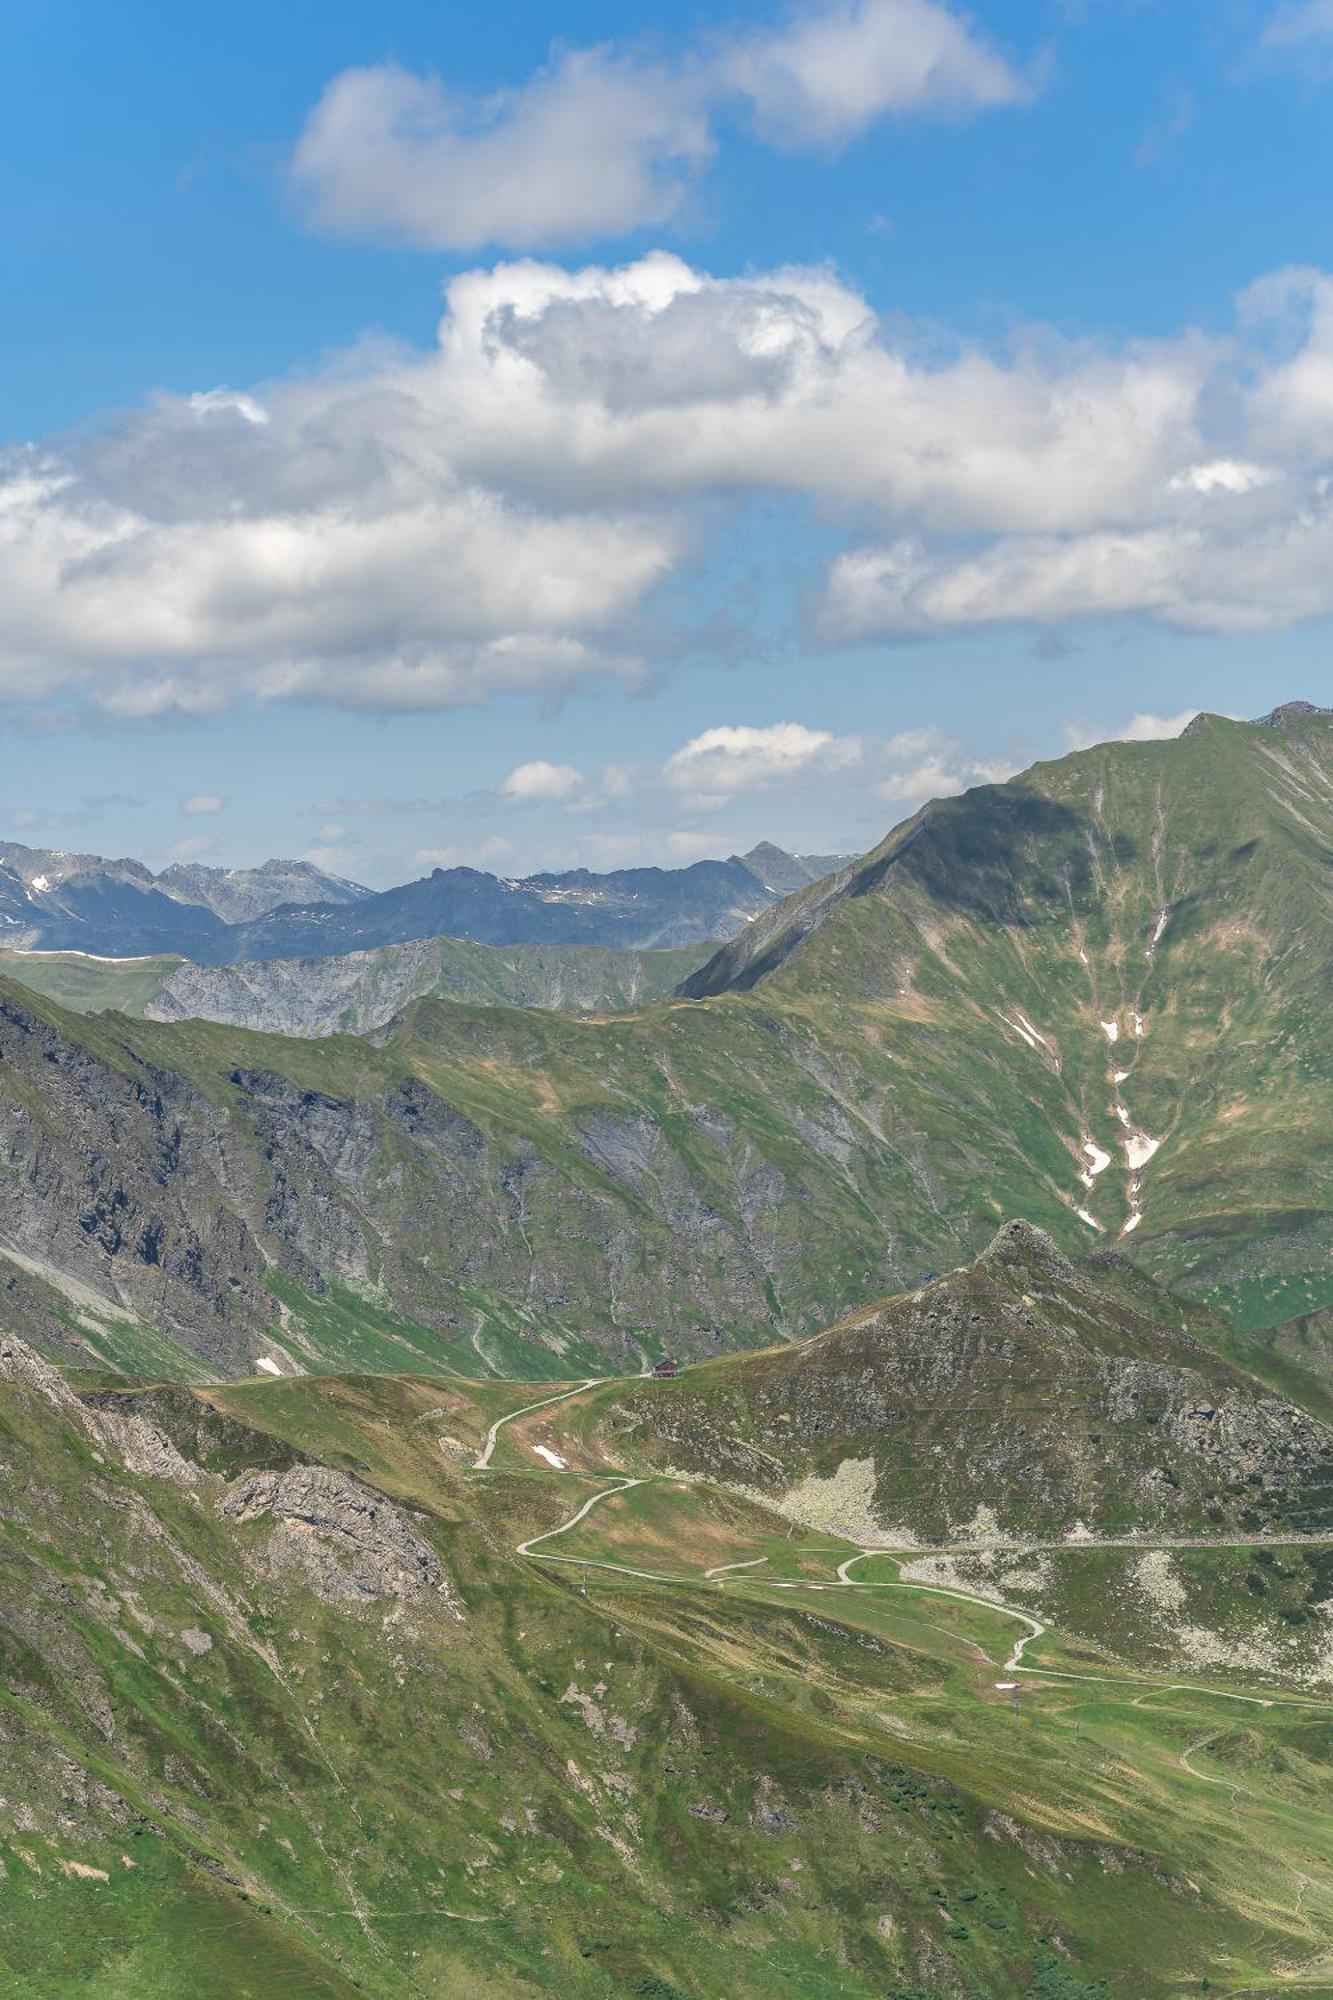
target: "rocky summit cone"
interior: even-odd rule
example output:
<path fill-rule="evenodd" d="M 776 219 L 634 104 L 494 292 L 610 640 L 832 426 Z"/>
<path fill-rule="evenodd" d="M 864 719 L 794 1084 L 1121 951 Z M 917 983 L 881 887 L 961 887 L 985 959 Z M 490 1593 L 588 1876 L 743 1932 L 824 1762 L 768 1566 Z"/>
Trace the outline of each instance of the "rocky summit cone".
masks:
<path fill-rule="evenodd" d="M 722 1361 L 691 1372 L 685 1383 L 618 1394 L 612 1434 L 623 1451 L 628 1435 L 653 1457 L 763 1495 L 797 1518 L 860 1539 L 907 1545 L 1039 1539 L 1333 1532 L 1333 1429 L 1223 1360 L 1181 1320 L 1179 1304 L 1142 1282 L 1129 1300 L 1108 1271 L 1073 1265 L 1043 1230 L 1013 1219 L 974 1262 L 909 1293 L 867 1306 L 799 1347 Z"/>

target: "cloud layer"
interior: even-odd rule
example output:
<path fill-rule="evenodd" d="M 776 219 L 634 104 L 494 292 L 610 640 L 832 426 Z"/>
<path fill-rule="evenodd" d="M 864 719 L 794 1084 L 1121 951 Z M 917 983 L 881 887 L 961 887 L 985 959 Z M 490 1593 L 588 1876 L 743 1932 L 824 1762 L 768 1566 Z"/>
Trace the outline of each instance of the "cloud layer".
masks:
<path fill-rule="evenodd" d="M 1100 346 L 1030 329 L 992 351 L 878 320 L 863 297 L 823 269 L 791 269 L 718 280 L 657 252 L 617 269 L 519 261 L 463 274 L 450 284 L 436 349 L 426 354 L 367 348 L 313 375 L 255 389 L 160 397 L 88 437 L 18 449 L 0 461 L 0 700 L 89 702 L 120 716 L 216 711 L 242 695 L 389 710 L 443 708 L 514 691 L 554 694 L 591 675 L 639 679 L 671 632 L 655 593 L 690 564 L 705 502 L 712 535 L 726 534 L 726 503 L 761 494 L 813 506 L 846 537 L 825 575 L 808 577 L 814 643 L 881 641 L 1009 622 L 1045 626 L 1142 616 L 1194 631 L 1256 631 L 1333 612 L 1333 278 L 1311 269 L 1275 273 L 1242 295 L 1231 335 Z M 741 750 L 709 746 L 712 769 L 742 769 Z"/>

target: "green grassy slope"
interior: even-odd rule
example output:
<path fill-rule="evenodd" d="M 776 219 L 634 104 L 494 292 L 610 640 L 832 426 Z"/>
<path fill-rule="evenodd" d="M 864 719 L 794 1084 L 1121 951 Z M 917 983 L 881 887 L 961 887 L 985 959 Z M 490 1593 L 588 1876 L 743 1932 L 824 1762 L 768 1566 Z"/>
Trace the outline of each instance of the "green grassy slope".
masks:
<path fill-rule="evenodd" d="M 1030 1102 L 1012 1135 L 1051 1194 L 1110 1235 L 1132 1226 L 1134 1254 L 1253 1325 L 1269 1325 L 1327 1304 L 1330 1159 L 1325 1143 L 1333 1081 L 1333 1019 L 1328 1012 L 1330 852 L 1333 847 L 1333 718 L 1281 710 L 1276 727 L 1202 717 L 1179 742 L 1104 745 L 927 809 L 870 855 L 836 893 L 822 885 L 765 916 L 686 986 L 691 993 L 758 992 L 769 1004 L 851 1024 L 912 1067 L 912 1091 L 966 1108 L 989 1136 L 1004 1068 L 1018 1072 Z M 1136 1182 L 1125 1140 L 1133 1131 L 1159 1142 Z M 1090 1143 L 1112 1162 L 1088 1179 Z"/>
<path fill-rule="evenodd" d="M 927 1995 L 1157 1996 L 1270 1989 L 1278 1967 L 1317 1965 L 1330 1937 L 1327 1706 L 1243 1706 L 1215 1671 L 1175 1694 L 1094 1644 L 1048 1634 L 1035 1676 L 1002 1690 L 1013 1616 L 917 1586 L 838 1590 L 833 1573 L 849 1549 L 729 1498 L 661 1483 L 546 1547 L 640 1563 L 645 1577 L 521 1559 L 514 1545 L 559 1523 L 607 1482 L 548 1472 L 525 1447 L 483 1475 L 467 1470 L 485 1426 L 508 1405 L 499 1385 L 336 1378 L 108 1396 L 81 1406 L 11 1340 L 0 1343 L 0 1606 L 5 1668 L 0 1693 L 0 1976 L 17 1996 L 403 1994 L 846 2000 Z M 708 1568 L 759 1556 L 770 1565 L 709 1580 Z"/>
<path fill-rule="evenodd" d="M 29 952 L 0 951 L 0 975 L 52 1000 L 76 1013 L 93 1013 L 111 1009 L 136 1017 L 154 1000 L 185 961 L 175 956 L 152 956 L 119 961 L 93 958 L 78 952 Z"/>

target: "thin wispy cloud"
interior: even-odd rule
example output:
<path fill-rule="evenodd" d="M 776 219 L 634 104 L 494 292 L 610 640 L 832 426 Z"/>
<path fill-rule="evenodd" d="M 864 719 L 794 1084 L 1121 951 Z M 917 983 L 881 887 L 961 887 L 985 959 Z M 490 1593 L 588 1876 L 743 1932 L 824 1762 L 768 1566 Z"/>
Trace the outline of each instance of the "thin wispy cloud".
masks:
<path fill-rule="evenodd" d="M 1333 0 L 1283 0 L 1262 31 L 1262 47 L 1271 52 L 1313 54 L 1323 49 L 1333 53 Z"/>

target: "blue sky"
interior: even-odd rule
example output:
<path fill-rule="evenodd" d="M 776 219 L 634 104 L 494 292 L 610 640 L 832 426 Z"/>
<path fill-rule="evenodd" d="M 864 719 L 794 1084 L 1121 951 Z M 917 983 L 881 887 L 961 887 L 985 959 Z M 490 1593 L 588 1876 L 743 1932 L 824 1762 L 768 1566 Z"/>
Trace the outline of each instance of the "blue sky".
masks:
<path fill-rule="evenodd" d="M 1333 699 L 1327 656 L 1333 597 L 1332 1 L 1011 0 L 960 12 L 934 0 L 697 9 L 500 3 L 474 13 L 418 4 L 180 7 L 10 0 L 0 26 L 0 680 L 8 781 L 2 835 L 45 845 L 235 861 L 302 852 L 377 884 L 453 859 L 500 868 L 686 859 L 768 838 L 818 852 L 865 845 L 927 795 L 1121 729 L 1165 729 L 1198 705 L 1252 714 L 1291 694 Z"/>

